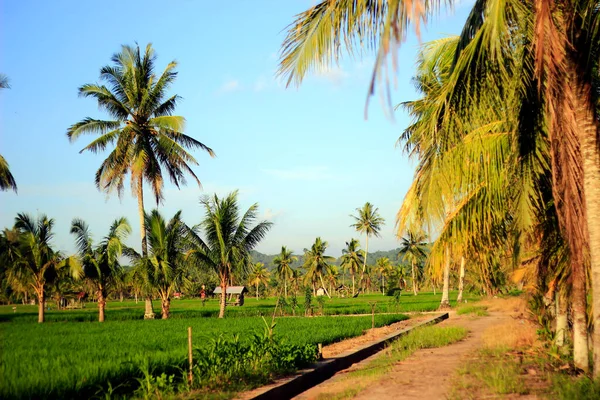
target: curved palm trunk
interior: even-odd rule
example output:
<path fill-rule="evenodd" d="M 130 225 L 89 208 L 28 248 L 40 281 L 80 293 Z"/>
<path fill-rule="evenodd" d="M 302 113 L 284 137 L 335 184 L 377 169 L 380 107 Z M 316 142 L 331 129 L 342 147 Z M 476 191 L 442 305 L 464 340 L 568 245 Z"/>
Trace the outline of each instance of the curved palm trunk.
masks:
<path fill-rule="evenodd" d="M 443 277 L 444 281 L 443 282 L 443 290 L 442 297 L 440 305 L 440 309 L 450 308 L 449 297 L 449 281 L 450 259 L 450 249 L 448 245 L 446 245 L 445 253 L 444 270 Z"/>
<path fill-rule="evenodd" d="M 43 323 L 45 319 L 45 305 L 44 288 L 44 284 L 40 285 L 36 288 L 36 294 L 38 298 L 38 323 Z"/>
<path fill-rule="evenodd" d="M 105 320 L 105 314 L 106 298 L 105 293 L 101 286 L 98 289 L 98 300 L 99 322 L 104 322 Z"/>
<path fill-rule="evenodd" d="M 227 278 L 222 276 L 221 281 L 221 293 L 220 306 L 219 317 L 217 318 L 224 318 L 226 306 L 226 296 L 227 282 Z"/>
<path fill-rule="evenodd" d="M 325 292 L 329 299 L 330 297 L 331 299 L 331 297 L 327 289 L 325 284 L 324 283 L 322 276 L 323 275 L 319 273 L 319 277 L 322 285 Z"/>
<path fill-rule="evenodd" d="M 457 298 L 457 303 L 461 303 L 462 301 L 464 285 L 465 268 L 465 264 L 466 262 L 464 257 L 465 256 L 461 257 L 460 271 L 459 282 L 459 292 Z"/>
<path fill-rule="evenodd" d="M 415 261 L 413 258 L 412 263 L 412 279 L 413 291 L 415 297 L 417 295 L 417 291 L 415 275 Z"/>
<path fill-rule="evenodd" d="M 589 246 L 591 270 L 591 286 L 593 306 L 593 372 L 596 379 L 600 378 L 600 221 L 600 158 L 598 136 L 600 129 L 594 118 L 593 104 L 591 98 L 591 90 L 590 85 L 577 80 L 578 76 L 575 72 L 574 77 L 577 84 L 577 90 L 573 98 L 574 99 L 579 142 L 582 156 L 583 182 L 585 198 L 587 226 L 589 238 Z M 581 273 L 585 278 L 585 272 Z"/>

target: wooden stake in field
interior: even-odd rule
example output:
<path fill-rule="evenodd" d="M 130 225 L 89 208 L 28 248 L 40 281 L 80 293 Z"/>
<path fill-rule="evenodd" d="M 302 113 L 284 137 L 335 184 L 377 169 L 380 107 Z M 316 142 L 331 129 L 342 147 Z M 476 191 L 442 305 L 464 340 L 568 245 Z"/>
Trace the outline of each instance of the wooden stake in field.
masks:
<path fill-rule="evenodd" d="M 192 327 L 188 327 L 188 356 L 189 366 L 188 381 L 190 386 L 192 385 L 193 381 L 193 369 L 192 371 L 193 363 L 192 342 Z"/>
<path fill-rule="evenodd" d="M 377 302 L 369 302 L 370 307 L 371 305 L 372 315 L 372 329 L 376 328 L 375 327 L 374 317 L 374 313 L 376 306 Z"/>

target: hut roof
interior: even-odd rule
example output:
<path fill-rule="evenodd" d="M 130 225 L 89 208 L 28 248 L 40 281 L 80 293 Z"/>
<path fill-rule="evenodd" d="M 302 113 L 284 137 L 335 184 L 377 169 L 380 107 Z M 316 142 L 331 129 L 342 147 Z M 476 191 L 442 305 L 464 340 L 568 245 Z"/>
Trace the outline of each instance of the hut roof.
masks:
<path fill-rule="evenodd" d="M 226 294 L 238 294 L 247 293 L 248 289 L 244 286 L 228 286 L 226 289 Z M 220 294 L 222 293 L 221 286 L 217 286 L 213 292 L 215 294 Z"/>

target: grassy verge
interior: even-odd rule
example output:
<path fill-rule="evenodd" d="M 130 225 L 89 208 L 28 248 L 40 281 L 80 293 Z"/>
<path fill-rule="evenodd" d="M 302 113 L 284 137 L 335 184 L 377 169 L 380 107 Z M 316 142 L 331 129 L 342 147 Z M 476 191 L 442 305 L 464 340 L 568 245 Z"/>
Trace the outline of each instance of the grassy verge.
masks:
<path fill-rule="evenodd" d="M 103 323 L 48 323 L 44 324 L 12 323 L 0 324 L 0 398 L 90 398 L 102 387 L 105 391 L 110 381 L 112 387 L 144 377 L 143 370 L 152 375 L 155 386 L 163 384 L 160 377 L 164 371 L 167 381 L 169 375 L 179 374 L 178 368 L 185 364 L 187 349 L 187 327 L 192 326 L 194 347 L 199 350 L 210 348 L 220 337 L 229 338 L 239 334 L 239 341 L 245 345 L 253 340 L 254 334 L 263 332 L 265 327 L 262 319 L 255 317 L 241 317 L 221 320 L 204 318 L 143 321 L 111 321 Z M 275 330 L 276 335 L 284 339 L 286 344 L 302 346 L 306 344 L 329 343 L 360 335 L 372 326 L 370 317 L 349 317 L 279 318 Z M 377 327 L 406 319 L 404 314 L 378 315 L 374 319 Z"/>
<path fill-rule="evenodd" d="M 467 306 L 462 306 L 457 309 L 457 315 L 464 315 L 483 316 L 487 316 L 489 315 L 486 306 L 478 306 L 471 305 Z"/>
<path fill-rule="evenodd" d="M 374 382 L 389 372 L 395 364 L 406 359 L 418 350 L 423 349 L 434 348 L 446 346 L 461 340 L 466 337 L 468 332 L 465 328 L 459 327 L 450 327 L 428 326 L 416 329 L 392 343 L 382 354 L 375 358 L 363 368 L 348 373 L 344 375 L 344 380 L 352 380 L 352 387 L 344 389 L 340 391 L 334 391 L 320 394 L 318 398 L 322 400 L 329 399 L 344 399 L 353 398 Z"/>

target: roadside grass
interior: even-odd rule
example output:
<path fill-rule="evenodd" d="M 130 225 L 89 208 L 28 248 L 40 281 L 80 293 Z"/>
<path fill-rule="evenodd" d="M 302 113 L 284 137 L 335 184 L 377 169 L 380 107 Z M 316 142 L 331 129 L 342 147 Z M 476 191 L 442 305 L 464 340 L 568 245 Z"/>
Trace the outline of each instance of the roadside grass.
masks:
<path fill-rule="evenodd" d="M 143 376 L 141 369 L 145 368 L 155 376 L 180 374 L 179 368 L 186 365 L 187 343 L 187 327 L 192 326 L 195 350 L 206 348 L 215 340 L 239 335 L 240 342 L 252 340 L 253 335 L 264 331 L 265 325 L 261 317 L 240 317 L 227 319 L 199 318 L 145 321 L 110 321 L 103 323 L 50 323 L 40 324 L 18 323 L 0 323 L 0 398 L 88 398 L 95 395 L 100 387 L 109 391 L 109 383 L 113 388 L 124 384 L 127 390 L 140 386 L 132 382 Z M 371 316 L 363 317 L 348 317 L 280 318 L 276 320 L 275 334 L 289 344 L 297 345 L 322 343 L 326 344 L 360 335 L 371 327 Z M 375 315 L 375 325 L 380 326 L 407 319 L 405 315 Z"/>
<path fill-rule="evenodd" d="M 560 374 L 555 374 L 552 378 L 552 397 L 561 400 L 595 400 L 600 399 L 600 381 L 593 381 L 587 377 L 576 377 Z"/>
<path fill-rule="evenodd" d="M 474 353 L 458 371 L 449 395 L 449 399 L 472 399 L 508 395 L 522 395 L 527 394 L 542 395 L 547 393 L 548 385 L 547 380 L 550 370 L 544 359 L 546 352 L 537 340 L 536 327 L 527 320 L 512 318 L 503 323 L 489 327 L 482 335 L 483 347 Z"/>
<path fill-rule="evenodd" d="M 332 391 L 320 394 L 318 399 L 345 399 L 352 398 L 359 394 L 371 384 L 379 379 L 390 371 L 394 365 L 406 359 L 419 350 L 446 346 L 464 339 L 468 333 L 467 329 L 460 327 L 425 326 L 413 330 L 395 341 L 367 364 L 363 367 L 350 371 L 344 375 L 343 381 L 352 380 L 352 387 L 337 391 Z"/>
<path fill-rule="evenodd" d="M 485 306 L 476 306 L 470 305 L 468 306 L 460 306 L 456 311 L 458 316 L 459 315 L 463 315 L 484 316 L 488 316 L 489 314 L 487 311 L 487 307 Z"/>

